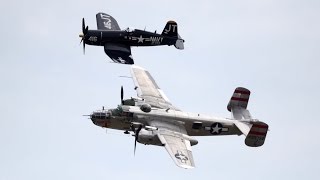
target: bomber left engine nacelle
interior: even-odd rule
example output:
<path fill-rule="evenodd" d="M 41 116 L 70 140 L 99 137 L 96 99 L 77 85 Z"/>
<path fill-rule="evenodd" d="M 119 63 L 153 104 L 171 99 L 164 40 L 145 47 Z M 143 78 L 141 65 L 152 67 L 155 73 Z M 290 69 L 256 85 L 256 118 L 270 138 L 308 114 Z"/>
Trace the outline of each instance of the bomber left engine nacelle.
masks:
<path fill-rule="evenodd" d="M 149 131 L 145 129 L 141 129 L 141 131 L 139 133 L 138 139 L 137 141 L 142 144 L 149 145 L 153 145 L 162 146 L 162 144 L 159 139 L 157 135 L 153 131 Z"/>

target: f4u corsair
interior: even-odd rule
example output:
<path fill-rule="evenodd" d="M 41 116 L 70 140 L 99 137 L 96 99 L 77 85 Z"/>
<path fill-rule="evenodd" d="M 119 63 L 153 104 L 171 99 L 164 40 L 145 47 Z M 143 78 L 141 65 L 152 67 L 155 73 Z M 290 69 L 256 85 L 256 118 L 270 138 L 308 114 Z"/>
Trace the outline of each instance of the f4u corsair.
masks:
<path fill-rule="evenodd" d="M 104 50 L 107 55 L 116 63 L 129 64 L 134 64 L 134 62 L 131 53 L 131 46 L 145 46 L 174 45 L 178 49 L 184 49 L 184 41 L 178 33 L 178 27 L 176 22 L 172 21 L 168 21 L 161 35 L 154 32 L 150 32 L 143 30 L 135 29 L 133 30 L 129 28 L 121 30 L 116 20 L 111 16 L 107 14 L 103 13 L 96 14 L 97 26 L 97 30 L 89 30 L 85 23 L 84 18 L 82 21 L 82 32 L 79 36 L 83 42 L 83 49 L 85 52 L 85 44 L 93 45 L 98 46 L 104 46 Z"/>
<path fill-rule="evenodd" d="M 191 168 L 195 167 L 191 146 L 198 144 L 198 141 L 190 136 L 212 136 L 235 135 L 245 135 L 245 145 L 252 147 L 257 147 L 263 145 L 267 134 L 268 128 L 267 124 L 252 117 L 247 109 L 250 93 L 248 89 L 240 87 L 236 88 L 228 104 L 227 109 L 231 112 L 232 118 L 225 118 L 210 116 L 194 113 L 184 112 L 172 105 L 163 92 L 155 82 L 147 70 L 137 66 L 131 66 L 131 72 L 138 98 L 134 98 L 123 100 L 123 88 L 121 88 L 121 105 L 114 109 L 102 110 L 95 111 L 89 116 L 94 124 L 101 127 L 121 130 L 128 134 L 131 130 L 135 138 L 134 151 L 135 152 L 137 142 L 147 145 L 151 145 L 164 146 L 177 166 L 184 168 Z"/>

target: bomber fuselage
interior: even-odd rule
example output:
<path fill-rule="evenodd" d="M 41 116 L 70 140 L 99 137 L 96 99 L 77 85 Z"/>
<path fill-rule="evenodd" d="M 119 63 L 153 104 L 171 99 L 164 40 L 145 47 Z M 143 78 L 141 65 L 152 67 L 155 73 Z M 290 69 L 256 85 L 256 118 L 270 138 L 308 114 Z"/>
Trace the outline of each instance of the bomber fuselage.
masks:
<path fill-rule="evenodd" d="M 91 114 L 91 119 L 95 125 L 102 127 L 126 131 L 130 129 L 131 124 L 134 122 L 143 124 L 148 126 L 152 126 L 152 122 L 162 122 L 174 124 L 178 123 L 183 124 L 186 130 L 188 135 L 193 136 L 225 135 L 240 135 L 242 134 L 239 130 L 230 119 L 204 115 L 195 113 L 191 113 L 179 111 L 162 109 L 153 109 L 147 113 L 142 111 L 139 107 L 135 106 L 118 106 L 118 108 L 114 109 L 96 111 Z"/>

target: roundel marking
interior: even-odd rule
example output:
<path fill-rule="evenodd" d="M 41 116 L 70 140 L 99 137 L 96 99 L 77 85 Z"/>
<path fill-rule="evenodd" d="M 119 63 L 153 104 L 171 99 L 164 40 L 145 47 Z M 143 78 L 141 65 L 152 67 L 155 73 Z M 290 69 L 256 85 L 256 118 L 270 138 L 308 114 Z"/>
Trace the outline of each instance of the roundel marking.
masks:
<path fill-rule="evenodd" d="M 210 133 L 216 135 L 221 133 L 223 128 L 222 124 L 220 123 L 213 123 L 211 126 Z"/>

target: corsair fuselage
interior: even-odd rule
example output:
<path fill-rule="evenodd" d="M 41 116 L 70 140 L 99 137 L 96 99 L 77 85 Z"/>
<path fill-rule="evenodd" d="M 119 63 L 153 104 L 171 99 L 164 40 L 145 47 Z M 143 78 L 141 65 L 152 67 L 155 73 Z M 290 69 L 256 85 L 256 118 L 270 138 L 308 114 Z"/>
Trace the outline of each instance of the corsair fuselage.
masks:
<path fill-rule="evenodd" d="M 173 37 L 165 36 L 155 33 L 136 29 L 132 31 L 129 31 L 131 32 L 125 30 L 115 31 L 93 30 L 88 30 L 88 32 L 85 37 L 84 41 L 86 44 L 99 46 L 103 46 L 107 43 L 110 43 L 125 44 L 129 46 L 149 46 L 168 45 L 170 46 L 175 44 L 177 40 L 177 38 Z"/>

